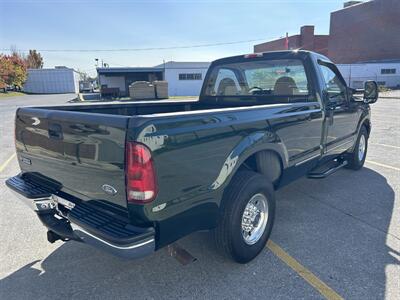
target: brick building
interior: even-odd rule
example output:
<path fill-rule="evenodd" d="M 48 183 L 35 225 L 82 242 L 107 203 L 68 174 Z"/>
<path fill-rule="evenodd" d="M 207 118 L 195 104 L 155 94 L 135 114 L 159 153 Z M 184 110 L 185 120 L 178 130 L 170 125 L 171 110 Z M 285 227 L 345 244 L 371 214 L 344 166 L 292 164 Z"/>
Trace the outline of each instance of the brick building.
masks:
<path fill-rule="evenodd" d="M 331 13 L 328 55 L 330 59 L 336 63 L 350 63 L 370 61 L 377 61 L 395 59 L 400 59 L 400 0 L 375 0 L 366 2 L 354 1 L 352 5 Z"/>
<path fill-rule="evenodd" d="M 294 35 L 288 37 L 288 49 L 300 49 L 314 51 L 326 55 L 328 54 L 328 43 L 329 35 L 314 35 L 314 26 L 311 25 L 301 26 L 300 34 Z M 260 44 L 254 46 L 254 52 L 261 52 L 281 50 L 286 49 L 286 37 Z"/>
<path fill-rule="evenodd" d="M 396 60 L 400 59 L 400 0 L 374 0 L 366 2 L 358 1 L 348 1 L 344 3 L 344 8 L 331 13 L 330 24 L 330 31 L 329 35 L 314 35 L 314 26 L 305 26 L 301 27 L 300 34 L 289 37 L 289 49 L 296 49 L 300 48 L 317 52 L 327 56 L 336 63 L 345 64 L 371 61 Z M 259 44 L 254 46 L 254 52 L 262 52 L 286 49 L 285 38 L 283 38 Z"/>

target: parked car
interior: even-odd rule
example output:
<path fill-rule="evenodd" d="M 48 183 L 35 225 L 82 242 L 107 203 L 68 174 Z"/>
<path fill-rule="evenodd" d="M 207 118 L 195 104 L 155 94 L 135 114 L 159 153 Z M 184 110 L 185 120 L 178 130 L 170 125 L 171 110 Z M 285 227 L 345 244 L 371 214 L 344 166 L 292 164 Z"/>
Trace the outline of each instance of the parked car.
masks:
<path fill-rule="evenodd" d="M 356 96 L 360 91 L 348 88 L 336 66 L 324 56 L 306 51 L 280 51 L 260 54 L 243 55 L 216 60 L 211 65 L 205 78 L 199 100 L 156 101 L 19 108 L 16 113 L 15 133 L 17 154 L 21 173 L 7 180 L 6 184 L 34 209 L 47 230 L 48 242 L 76 240 L 83 242 L 122 257 L 133 258 L 149 254 L 193 232 L 200 230 L 213 230 L 217 245 L 227 256 L 240 263 L 245 263 L 253 259 L 264 248 L 272 230 L 275 214 L 275 191 L 300 177 L 323 178 L 343 167 L 358 170 L 364 165 L 371 128 L 369 103 L 374 103 L 378 97 L 376 82 L 367 82 L 363 97 Z"/>
<path fill-rule="evenodd" d="M 94 89 L 93 86 L 92 82 L 88 81 L 80 81 L 79 84 L 79 91 L 82 93 L 92 93 Z"/>

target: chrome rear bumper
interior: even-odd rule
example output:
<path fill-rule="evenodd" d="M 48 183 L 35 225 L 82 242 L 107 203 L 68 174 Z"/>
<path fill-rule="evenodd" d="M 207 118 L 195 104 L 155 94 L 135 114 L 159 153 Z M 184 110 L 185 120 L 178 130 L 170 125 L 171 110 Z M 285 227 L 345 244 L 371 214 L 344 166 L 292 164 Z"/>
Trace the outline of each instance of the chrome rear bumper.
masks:
<path fill-rule="evenodd" d="M 96 210 L 91 208 L 81 207 L 86 205 L 76 204 L 57 195 L 52 194 L 35 198 L 34 194 L 27 194 L 27 189 L 22 189 L 24 179 L 18 175 L 7 180 L 6 184 L 22 202 L 36 212 L 39 218 L 52 234 L 53 238 L 51 242 L 54 242 L 54 234 L 62 240 L 74 240 L 86 243 L 117 256 L 127 258 L 139 258 L 150 254 L 155 251 L 155 232 L 153 228 L 137 228 L 127 223 L 125 229 L 120 220 L 116 220 L 114 225 L 113 222 L 113 217 L 103 214 L 98 216 L 98 221 L 92 224 L 97 224 L 106 218 L 104 226 L 97 228 L 89 224 L 87 220 L 96 220 Z M 118 237 L 118 234 L 112 236 L 108 236 L 107 224 L 111 224 L 114 233 L 116 223 L 126 235 Z M 67 212 L 66 214 L 58 210 L 61 204 Z M 86 215 L 82 219 L 78 219 L 80 215 Z M 28 186 L 32 186 L 31 181 Z"/>
<path fill-rule="evenodd" d="M 53 195 L 47 197 L 33 198 L 33 199 L 25 197 L 25 196 L 19 193 L 13 189 L 10 189 L 15 196 L 23 203 L 29 207 L 29 208 L 38 213 L 48 212 L 53 210 L 56 206 Z"/>
<path fill-rule="evenodd" d="M 155 251 L 155 241 L 154 237 L 149 238 L 142 240 L 129 244 L 118 244 L 112 243 L 101 238 L 91 233 L 80 226 L 71 222 L 71 226 L 75 235 L 76 235 L 84 242 L 98 248 L 102 249 L 115 255 L 120 257 L 129 258 L 136 258 L 143 257 Z"/>

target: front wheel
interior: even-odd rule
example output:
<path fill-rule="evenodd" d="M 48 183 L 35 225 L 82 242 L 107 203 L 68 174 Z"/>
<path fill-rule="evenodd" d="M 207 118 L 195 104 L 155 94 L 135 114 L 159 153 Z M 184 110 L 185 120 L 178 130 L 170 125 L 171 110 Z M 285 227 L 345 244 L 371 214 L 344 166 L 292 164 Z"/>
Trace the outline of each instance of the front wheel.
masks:
<path fill-rule="evenodd" d="M 355 146 L 352 152 L 348 154 L 347 159 L 348 163 L 347 167 L 354 170 L 358 170 L 362 168 L 364 164 L 366 157 L 368 145 L 368 133 L 365 127 L 366 126 L 362 126 Z"/>
<path fill-rule="evenodd" d="M 251 171 L 239 171 L 232 180 L 225 193 L 223 199 L 223 211 L 219 226 L 215 229 L 214 234 L 217 247 L 227 256 L 239 263 L 246 263 L 252 260 L 263 250 L 270 235 L 273 225 L 275 213 L 275 202 L 273 185 L 267 177 Z"/>

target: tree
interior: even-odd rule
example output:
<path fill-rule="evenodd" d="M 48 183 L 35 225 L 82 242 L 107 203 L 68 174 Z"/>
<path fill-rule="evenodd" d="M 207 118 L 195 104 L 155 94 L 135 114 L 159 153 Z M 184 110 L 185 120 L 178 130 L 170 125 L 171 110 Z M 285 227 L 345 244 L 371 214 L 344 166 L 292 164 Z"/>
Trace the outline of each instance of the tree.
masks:
<path fill-rule="evenodd" d="M 78 68 L 77 72 L 79 73 L 79 79 L 80 81 L 84 81 L 88 80 L 89 77 L 87 73 L 83 71 L 80 71 Z"/>
<path fill-rule="evenodd" d="M 16 86 L 20 88 L 23 85 L 27 78 L 27 71 L 26 62 L 24 58 L 19 55 L 15 53 L 13 53 L 10 57 L 10 59 L 13 65 L 13 72 L 11 73 L 12 83 L 15 87 Z"/>
<path fill-rule="evenodd" d="M 43 58 L 40 53 L 35 50 L 29 50 L 29 53 L 26 58 L 26 62 L 27 68 L 35 69 L 39 69 L 43 68 Z"/>
<path fill-rule="evenodd" d="M 0 89 L 6 89 L 7 85 L 11 85 L 11 79 L 10 75 L 13 71 L 13 66 L 11 62 L 8 58 L 8 57 L 2 54 L 0 54 Z"/>
<path fill-rule="evenodd" d="M 6 85 L 10 85 L 21 88 L 26 80 L 27 76 L 27 71 L 25 59 L 18 54 L 14 53 L 10 55 L 0 55 L 0 88 L 4 88 Z"/>

